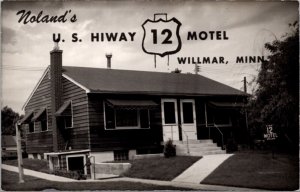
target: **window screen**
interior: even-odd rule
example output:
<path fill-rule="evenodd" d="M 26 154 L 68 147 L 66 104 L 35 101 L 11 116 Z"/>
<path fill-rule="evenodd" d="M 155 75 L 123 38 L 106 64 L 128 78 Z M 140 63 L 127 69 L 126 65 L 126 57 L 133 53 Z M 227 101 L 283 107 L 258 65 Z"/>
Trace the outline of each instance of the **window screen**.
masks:
<path fill-rule="evenodd" d="M 84 173 L 84 157 L 82 156 L 78 156 L 80 157 L 68 157 L 68 169 L 71 171 L 82 171 L 80 172 Z"/>
<path fill-rule="evenodd" d="M 193 105 L 193 103 L 191 102 L 184 102 L 182 103 L 183 119 L 183 123 L 194 123 Z"/>
<path fill-rule="evenodd" d="M 41 116 L 40 119 L 41 130 L 44 131 L 46 131 L 48 129 L 47 126 L 47 114 L 46 109 Z"/>
<path fill-rule="evenodd" d="M 137 111 L 138 110 L 135 109 L 131 110 L 117 110 L 115 111 L 116 115 L 116 126 L 119 127 L 136 127 L 138 126 Z"/>
<path fill-rule="evenodd" d="M 30 122 L 29 125 L 29 131 L 30 133 L 34 132 L 34 122 Z"/>
<path fill-rule="evenodd" d="M 114 109 L 106 104 L 105 105 L 105 117 L 106 125 L 106 129 L 114 129 L 115 127 L 115 118 Z"/>
<path fill-rule="evenodd" d="M 176 123 L 175 110 L 175 102 L 164 102 L 164 112 L 165 124 L 174 124 Z"/>

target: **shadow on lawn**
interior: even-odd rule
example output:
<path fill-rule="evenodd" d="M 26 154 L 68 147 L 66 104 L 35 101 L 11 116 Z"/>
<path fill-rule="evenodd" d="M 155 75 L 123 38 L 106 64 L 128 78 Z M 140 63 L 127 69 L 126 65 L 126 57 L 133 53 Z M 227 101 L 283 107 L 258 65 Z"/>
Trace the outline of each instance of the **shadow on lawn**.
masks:
<path fill-rule="evenodd" d="M 252 151 L 252 153 L 249 152 L 245 153 L 237 153 L 229 158 L 222 164 L 213 172 L 200 183 L 205 184 L 224 185 L 231 186 L 253 188 L 261 189 L 278 190 L 295 190 L 299 188 L 299 159 L 297 155 L 279 154 L 275 154 L 274 160 L 271 153 L 265 153 L 259 152 L 257 153 Z"/>
<path fill-rule="evenodd" d="M 2 178 L 1 189 L 7 191 L 38 191 L 47 190 L 72 191 L 95 190 L 99 191 L 100 190 L 106 190 L 104 191 L 111 190 L 148 190 L 146 191 L 155 190 L 192 190 L 190 189 L 170 186 L 162 186 L 133 182 L 118 181 L 96 182 L 58 182 L 50 181 L 29 176 L 24 176 L 25 183 L 18 183 L 18 174 L 10 171 L 2 170 Z"/>

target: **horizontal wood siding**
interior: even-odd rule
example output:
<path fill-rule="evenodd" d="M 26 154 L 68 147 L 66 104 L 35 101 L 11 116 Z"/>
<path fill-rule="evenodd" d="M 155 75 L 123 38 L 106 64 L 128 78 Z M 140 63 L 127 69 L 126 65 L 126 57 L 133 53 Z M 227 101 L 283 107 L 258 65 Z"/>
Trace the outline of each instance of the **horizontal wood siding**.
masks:
<path fill-rule="evenodd" d="M 71 100 L 72 102 L 73 116 L 73 128 L 69 128 L 65 129 L 65 144 L 67 147 L 71 147 L 73 149 L 89 149 L 89 123 L 87 105 L 87 95 L 85 91 L 70 81 L 63 77 L 62 81 L 63 83 L 63 101 Z"/>
<path fill-rule="evenodd" d="M 91 147 L 91 151 L 107 151 L 111 150 L 132 149 L 155 148 L 159 146 L 162 140 L 162 136 L 161 113 L 160 104 L 158 108 L 150 111 L 150 129 L 114 130 L 105 130 L 104 125 L 104 121 L 103 102 L 105 98 L 98 95 L 90 95 L 88 104 L 89 108 L 90 127 Z M 150 98 L 148 99 L 154 100 L 159 104 L 161 99 Z"/>
<path fill-rule="evenodd" d="M 45 107 L 47 108 L 48 130 L 48 131 L 41 132 L 41 129 L 40 122 L 35 122 L 34 128 L 34 133 L 28 133 L 28 126 L 27 124 L 23 125 L 26 131 L 26 149 L 27 153 L 43 153 L 52 151 L 52 132 L 51 105 L 50 84 L 50 80 L 48 74 L 48 72 L 44 77 L 29 101 L 28 102 L 25 108 L 25 113 L 27 113 L 32 110 L 36 113 L 38 112 L 40 108 Z"/>
<path fill-rule="evenodd" d="M 62 77 L 63 89 L 62 103 L 68 100 L 72 100 L 73 112 L 73 128 L 65 129 L 62 121 L 58 121 L 58 127 L 61 131 L 63 135 L 63 139 L 62 143 L 64 149 L 66 147 L 70 147 L 73 149 L 89 149 L 89 124 L 88 119 L 87 100 L 87 96 L 84 90 L 79 87 L 68 80 Z M 35 129 L 34 133 L 28 133 L 28 124 L 23 125 L 24 129 L 26 129 L 26 149 L 27 153 L 42 153 L 49 152 L 53 151 L 52 128 L 51 98 L 50 79 L 49 80 L 48 72 L 44 77 L 29 101 L 25 109 L 26 114 L 33 109 L 36 114 L 40 108 L 45 107 L 47 108 L 48 130 L 43 132 L 41 130 L 40 122 L 35 122 Z"/>

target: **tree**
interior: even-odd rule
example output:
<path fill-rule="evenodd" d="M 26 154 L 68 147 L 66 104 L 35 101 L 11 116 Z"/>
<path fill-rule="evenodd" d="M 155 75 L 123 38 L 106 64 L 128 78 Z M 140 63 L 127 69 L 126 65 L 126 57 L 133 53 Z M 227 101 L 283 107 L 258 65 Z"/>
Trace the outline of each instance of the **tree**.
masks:
<path fill-rule="evenodd" d="M 183 71 L 177 68 L 176 67 L 174 71 L 171 71 L 171 73 L 181 73 Z"/>
<path fill-rule="evenodd" d="M 1 131 L 2 135 L 16 135 L 15 124 L 19 119 L 23 118 L 17 112 L 13 111 L 10 107 L 6 106 L 1 110 Z"/>
<path fill-rule="evenodd" d="M 265 44 L 265 48 L 271 52 L 270 56 L 268 56 L 268 60 L 263 62 L 257 78 L 258 88 L 249 102 L 249 126 L 252 127 L 252 131 L 262 135 L 265 129 L 265 125 L 272 124 L 275 131 L 281 138 L 297 144 L 299 135 L 298 134 L 298 116 L 299 102 L 298 98 L 299 90 L 299 83 L 298 79 L 299 75 L 299 27 L 298 22 L 290 24 L 291 33 L 285 35 L 282 40 L 276 40 L 271 43 Z"/>

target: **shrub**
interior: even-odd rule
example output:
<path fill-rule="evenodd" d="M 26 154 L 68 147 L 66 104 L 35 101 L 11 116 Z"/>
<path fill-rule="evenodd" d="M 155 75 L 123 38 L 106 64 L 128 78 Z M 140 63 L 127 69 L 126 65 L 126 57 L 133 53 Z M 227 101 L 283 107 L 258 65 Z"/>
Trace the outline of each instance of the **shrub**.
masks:
<path fill-rule="evenodd" d="M 177 156 L 176 155 L 176 147 L 177 146 L 173 145 L 173 141 L 170 139 L 165 143 L 164 148 L 164 155 L 166 158 L 171 157 Z"/>
<path fill-rule="evenodd" d="M 82 174 L 81 171 L 68 171 L 64 169 L 58 169 L 54 170 L 53 174 L 56 175 L 69 178 L 79 180 L 83 179 L 84 180 L 86 179 L 86 175 Z"/>
<path fill-rule="evenodd" d="M 229 153 L 233 152 L 238 150 L 238 146 L 234 138 L 232 137 L 227 140 L 226 148 L 226 152 Z"/>

